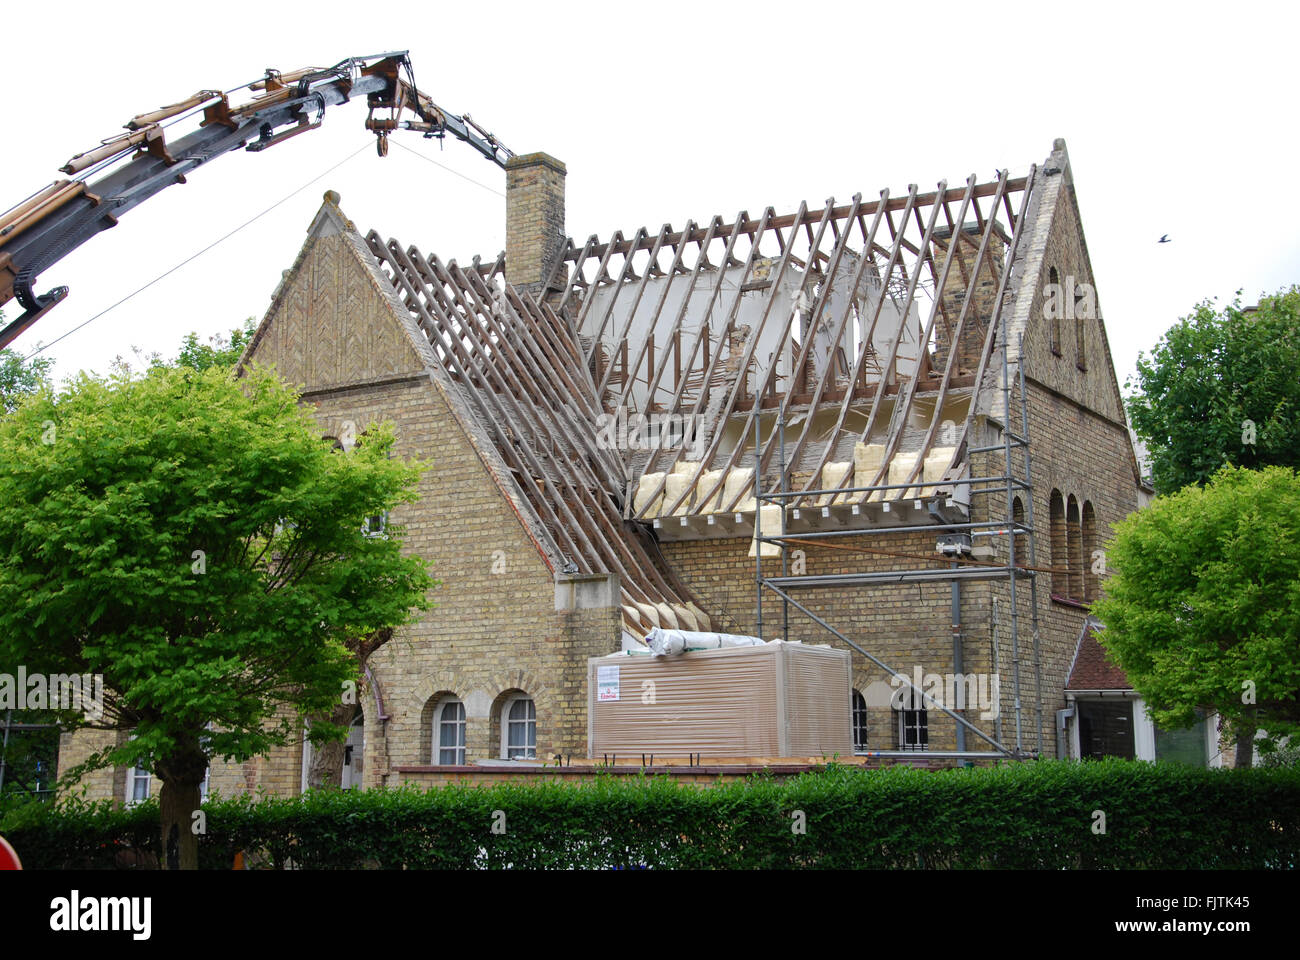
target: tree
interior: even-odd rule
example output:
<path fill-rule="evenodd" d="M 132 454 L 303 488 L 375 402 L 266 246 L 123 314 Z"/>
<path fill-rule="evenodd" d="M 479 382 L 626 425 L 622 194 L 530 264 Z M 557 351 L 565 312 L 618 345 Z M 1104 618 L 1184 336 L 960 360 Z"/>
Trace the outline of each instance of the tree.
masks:
<path fill-rule="evenodd" d="M 1276 465 L 1300 468 L 1300 381 L 1294 373 L 1300 366 L 1300 286 L 1262 299 L 1254 311 L 1242 309 L 1238 300 L 1218 313 L 1207 300 L 1165 333 L 1150 356 L 1138 355 L 1138 393 L 1126 402 L 1133 429 L 1149 447 L 1154 485 L 1158 493 L 1169 493 L 1191 483 L 1203 484 L 1225 463 L 1253 468 Z"/>
<path fill-rule="evenodd" d="M 297 739 L 305 716 L 328 714 L 356 675 L 356 641 L 407 621 L 413 609 L 426 609 L 432 580 L 423 561 L 401 553 L 401 528 L 389 524 L 381 538 L 362 532 L 366 518 L 416 497 L 413 488 L 423 465 L 391 459 L 392 427 L 374 425 L 350 452 L 323 440 L 311 414 L 271 372 L 254 369 L 238 382 L 224 369 L 157 368 L 135 378 L 120 372 L 105 379 L 84 374 L 58 392 L 38 393 L 0 426 L 0 665 L 24 665 L 32 673 L 103 675 L 103 716 L 77 715 L 76 725 L 133 732 L 133 738 L 99 752 L 73 773 L 104 765 L 145 765 L 161 780 L 161 830 L 168 866 L 194 867 L 198 848 L 192 821 L 206 769 L 214 757 L 240 762 Z M 346 732 L 325 723 L 313 727 L 313 738 L 342 738 Z"/>
<path fill-rule="evenodd" d="M 1156 498 L 1150 506 L 1118 524 L 1106 554 L 1109 577 L 1102 597 L 1091 609 L 1106 625 L 1099 639 L 1146 702 L 1155 723 L 1170 728 L 1185 727 L 1195 719 L 1197 707 L 1215 710 L 1236 735 L 1238 765 L 1249 765 L 1256 729 L 1266 729 L 1271 747 L 1280 737 L 1300 731 L 1300 494 L 1300 475 L 1288 468 L 1269 467 L 1259 471 L 1224 466 L 1205 486 L 1190 485 L 1171 495 Z"/>
<path fill-rule="evenodd" d="M 251 317 L 245 320 L 243 327 L 232 330 L 229 337 L 219 334 L 209 338 L 209 344 L 201 344 L 195 331 L 188 333 L 183 340 L 181 351 L 171 365 L 188 367 L 198 371 L 203 371 L 215 366 L 233 368 L 239 360 L 246 345 L 250 342 L 255 331 L 254 321 Z"/>
<path fill-rule="evenodd" d="M 7 348 L 0 351 L 0 416 L 12 413 L 24 397 L 36 392 L 49 383 L 49 371 L 54 361 L 47 357 L 36 357 L 27 362 L 17 351 Z M 3 326 L 4 315 L 0 310 L 0 326 Z"/>

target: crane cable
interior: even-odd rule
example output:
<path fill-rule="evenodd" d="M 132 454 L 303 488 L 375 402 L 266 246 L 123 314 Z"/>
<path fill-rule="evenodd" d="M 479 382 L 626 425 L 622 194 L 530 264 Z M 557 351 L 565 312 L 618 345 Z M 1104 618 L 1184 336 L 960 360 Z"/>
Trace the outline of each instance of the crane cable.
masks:
<path fill-rule="evenodd" d="M 355 151 L 297 188 L 270 206 L 190 256 L 90 318 L 69 330 L 48 344 L 42 345 L 24 358 L 24 362 L 28 361 L 112 310 L 121 305 L 217 246 L 271 212 L 327 175 L 350 161 L 371 145 L 369 140 Z M 504 194 L 394 140 L 399 146 L 418 157 L 488 191 L 504 198 Z"/>
<path fill-rule="evenodd" d="M 72 334 L 121 305 L 217 246 L 271 212 L 327 175 L 345 164 L 370 146 L 369 141 L 344 158 L 297 188 L 257 214 L 214 241 L 80 324 L 67 331 L 51 342 L 40 346 L 24 358 L 24 362 L 30 360 Z"/>

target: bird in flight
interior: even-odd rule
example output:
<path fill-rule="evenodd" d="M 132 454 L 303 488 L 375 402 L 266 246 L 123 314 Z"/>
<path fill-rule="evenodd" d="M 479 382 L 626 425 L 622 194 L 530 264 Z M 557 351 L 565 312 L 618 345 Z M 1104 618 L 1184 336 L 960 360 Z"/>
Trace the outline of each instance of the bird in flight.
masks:
<path fill-rule="evenodd" d="M 1171 242 L 1167 234 L 1161 237 L 1158 241 L 1158 243 L 1166 243 Z"/>

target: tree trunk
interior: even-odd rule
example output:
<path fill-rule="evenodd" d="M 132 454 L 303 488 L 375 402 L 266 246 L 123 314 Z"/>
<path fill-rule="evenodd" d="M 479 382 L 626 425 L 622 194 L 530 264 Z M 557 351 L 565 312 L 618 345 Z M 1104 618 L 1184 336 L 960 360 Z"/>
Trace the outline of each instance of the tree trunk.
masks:
<path fill-rule="evenodd" d="M 340 789 L 342 784 L 342 771 L 344 766 L 346 745 L 342 740 L 313 746 L 312 756 L 308 771 L 308 787 L 314 789 Z M 348 728 L 356 716 L 358 709 L 357 704 L 339 704 L 327 715 L 322 715 L 318 718 Z"/>
<path fill-rule="evenodd" d="M 1236 736 L 1234 766 L 1238 768 L 1250 768 L 1253 764 L 1254 741 L 1257 728 L 1252 724 L 1248 726 L 1238 724 L 1234 732 Z"/>
<path fill-rule="evenodd" d="M 160 819 L 162 848 L 161 867 L 170 870 L 197 870 L 198 837 L 194 813 L 200 809 L 200 789 L 208 767 L 208 759 L 195 735 L 191 743 L 185 744 L 157 764 L 156 771 L 162 783 L 160 794 Z"/>

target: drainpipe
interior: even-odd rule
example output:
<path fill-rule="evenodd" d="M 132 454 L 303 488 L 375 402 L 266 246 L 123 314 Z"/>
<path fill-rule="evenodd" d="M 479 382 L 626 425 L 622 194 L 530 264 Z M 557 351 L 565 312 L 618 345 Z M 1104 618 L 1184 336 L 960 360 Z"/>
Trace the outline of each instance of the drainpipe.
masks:
<path fill-rule="evenodd" d="M 953 669 L 959 683 L 964 671 L 963 664 L 962 649 L 960 603 L 960 582 L 955 577 L 951 582 L 951 604 L 953 655 Z M 958 723 L 956 734 L 956 748 L 958 752 L 966 751 L 966 729 Z M 958 564 L 953 562 L 952 567 L 956 568 Z M 965 765 L 970 766 L 971 762 L 967 761 Z"/>
<path fill-rule="evenodd" d="M 388 779 L 391 769 L 391 758 L 387 728 L 387 723 L 390 719 L 389 715 L 386 713 L 380 686 L 368 663 L 365 668 L 365 677 L 369 681 L 376 705 L 377 717 L 380 723 L 380 736 L 383 746 L 383 771 L 380 775 L 381 779 L 380 786 L 387 786 Z"/>
<path fill-rule="evenodd" d="M 1063 759 L 1067 757 L 1065 733 L 1067 721 L 1073 718 L 1075 714 L 1075 706 L 1069 707 L 1056 711 L 1057 759 Z"/>

